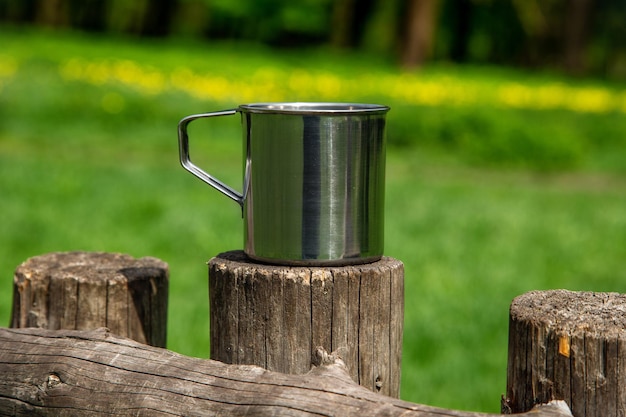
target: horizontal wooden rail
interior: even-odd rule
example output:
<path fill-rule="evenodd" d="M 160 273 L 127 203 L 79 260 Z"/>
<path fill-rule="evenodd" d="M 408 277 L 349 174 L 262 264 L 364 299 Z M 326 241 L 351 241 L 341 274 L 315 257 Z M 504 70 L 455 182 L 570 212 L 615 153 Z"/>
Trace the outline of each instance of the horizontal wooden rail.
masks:
<path fill-rule="evenodd" d="M 431 417 L 485 417 L 491 414 L 448 410 L 411 403 L 374 393 L 352 381 L 342 361 L 319 350 L 317 356 L 318 365 L 305 375 L 284 374 L 249 365 L 227 365 L 221 362 L 187 357 L 161 348 L 146 345 L 113 335 L 106 328 L 89 331 L 30 329 L 0 329 L 0 415 L 23 416 L 98 416 L 102 415 L 133 416 L 141 415 L 156 416 L 268 415 L 283 416 L 360 416 L 369 415 Z M 572 415 L 564 402 L 553 402 L 519 415 L 531 417 L 563 417 Z"/>

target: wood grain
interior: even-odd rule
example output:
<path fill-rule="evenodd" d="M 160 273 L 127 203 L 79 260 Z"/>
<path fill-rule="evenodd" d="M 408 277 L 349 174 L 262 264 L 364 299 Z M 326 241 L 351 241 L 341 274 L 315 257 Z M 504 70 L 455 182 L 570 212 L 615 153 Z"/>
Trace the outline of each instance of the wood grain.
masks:
<path fill-rule="evenodd" d="M 406 402 L 372 392 L 358 385 L 350 378 L 342 361 L 322 351 L 316 351 L 321 365 L 302 375 L 283 374 L 248 365 L 228 365 L 215 361 L 192 358 L 116 336 L 104 329 L 92 331 L 54 331 L 42 329 L 0 329 L 0 416 L 75 416 L 205 416 L 226 415 L 249 416 L 345 416 L 466 417 L 484 417 L 496 415 L 449 410 Z M 571 415 L 563 404 L 552 403 L 520 416 L 535 417 L 562 417 Z"/>
<path fill-rule="evenodd" d="M 169 272 L 168 265 L 159 259 L 148 257 L 137 259 L 125 254 L 94 252 L 56 252 L 30 258 L 16 268 L 14 279 L 14 292 L 11 328 L 36 327 L 51 329 L 84 330 L 106 327 L 116 334 L 134 339 L 140 342 L 162 347 L 166 345 L 167 310 Z"/>
<path fill-rule="evenodd" d="M 626 339 L 626 295 L 614 293 L 580 292 L 560 290 L 530 292 L 516 298 L 511 305 L 510 314 L 508 373 L 507 382 L 507 402 L 513 412 L 529 411 L 534 405 L 555 399 L 565 401 L 576 417 L 615 417 L 626 415 L 626 351 L 623 344 Z"/>
<path fill-rule="evenodd" d="M 398 397 L 400 392 L 400 368 L 402 348 L 404 268 L 400 261 L 386 257 L 374 263 L 341 267 L 302 267 L 267 265 L 249 260 L 241 250 L 221 254 L 209 261 L 209 285 L 211 320 L 211 358 L 233 364 L 252 364 L 270 370 L 295 374 L 307 373 L 315 362 L 315 351 L 320 347 L 327 351 L 335 351 L 341 357 L 354 381 L 372 390 L 386 395 Z M 233 349 L 238 355 L 231 355 Z"/>

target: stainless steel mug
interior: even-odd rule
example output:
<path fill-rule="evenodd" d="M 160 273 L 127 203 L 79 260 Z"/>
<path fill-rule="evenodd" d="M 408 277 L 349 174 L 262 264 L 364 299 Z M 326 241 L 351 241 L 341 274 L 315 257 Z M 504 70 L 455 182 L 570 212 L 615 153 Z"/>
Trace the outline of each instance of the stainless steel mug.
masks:
<path fill-rule="evenodd" d="M 236 109 L 193 115 L 183 118 L 178 126 L 180 160 L 183 167 L 194 175 L 234 200 L 241 206 L 244 220 L 244 251 L 251 259 L 274 264 L 299 265 L 342 265 L 374 262 L 382 257 L 384 240 L 385 140 L 385 117 L 389 108 L 381 105 L 336 103 L 260 103 L 241 105 Z M 200 118 L 231 115 L 240 113 L 242 122 L 244 157 L 243 192 L 239 192 L 220 181 L 192 163 L 189 153 L 188 123 Z"/>

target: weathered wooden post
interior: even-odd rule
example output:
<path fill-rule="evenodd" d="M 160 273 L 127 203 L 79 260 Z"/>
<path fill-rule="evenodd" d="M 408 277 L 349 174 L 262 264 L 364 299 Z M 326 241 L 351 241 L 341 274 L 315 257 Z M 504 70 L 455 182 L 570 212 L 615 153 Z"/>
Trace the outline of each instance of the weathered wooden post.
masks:
<path fill-rule="evenodd" d="M 165 348 L 166 335 L 169 269 L 167 264 L 159 259 L 148 257 L 137 259 L 125 254 L 94 252 L 61 252 L 32 257 L 17 267 L 14 277 L 14 292 L 11 328 L 37 327 L 53 330 L 89 330 L 107 326 L 115 334 L 131 338 L 139 342 Z"/>
<path fill-rule="evenodd" d="M 321 347 L 330 352 L 336 352 L 344 362 L 352 379 L 370 390 L 394 397 L 399 397 L 404 299 L 404 268 L 400 261 L 387 257 L 373 263 L 338 267 L 303 267 L 268 265 L 250 261 L 241 250 L 220 254 L 209 262 L 210 323 L 211 358 L 230 364 L 254 364 L 269 370 L 294 374 L 306 374 L 316 362 L 316 348 Z"/>
<path fill-rule="evenodd" d="M 562 290 L 548 291 L 533 291 L 515 298 L 510 309 L 510 322 L 507 391 L 507 406 L 511 412 L 526 412 L 536 404 L 553 400 L 565 400 L 575 417 L 609 417 L 626 415 L 626 295 L 613 293 L 574 292 Z"/>

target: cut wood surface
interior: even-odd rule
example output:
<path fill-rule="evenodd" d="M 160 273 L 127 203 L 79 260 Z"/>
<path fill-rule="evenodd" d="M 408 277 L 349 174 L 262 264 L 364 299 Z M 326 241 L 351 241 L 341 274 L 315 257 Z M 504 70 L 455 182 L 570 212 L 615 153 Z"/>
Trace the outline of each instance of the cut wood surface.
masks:
<path fill-rule="evenodd" d="M 320 350 L 317 355 L 321 365 L 302 375 L 283 374 L 248 365 L 227 365 L 220 362 L 187 357 L 164 349 L 141 344 L 112 334 L 106 329 L 90 331 L 31 329 L 0 329 L 0 415 L 7 416 L 210 416 L 219 415 L 256 416 L 354 416 L 477 417 L 487 414 L 448 410 L 410 403 L 371 392 L 353 382 L 341 360 Z M 530 417 L 555 417 L 572 416 L 562 403 L 555 402 L 523 415 Z"/>
<path fill-rule="evenodd" d="M 617 293 L 577 292 L 562 290 L 534 291 L 519 296 L 512 302 L 510 312 L 509 354 L 507 388 L 507 404 L 514 413 L 528 410 L 536 404 L 553 399 L 564 400 L 569 406 L 576 417 L 618 417 L 626 414 L 626 295 Z"/>

